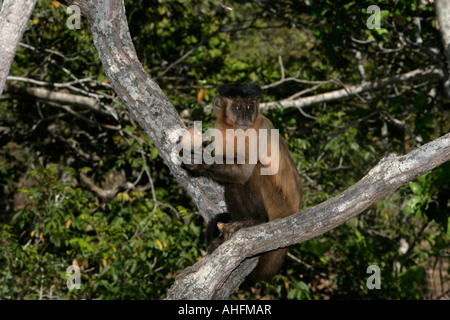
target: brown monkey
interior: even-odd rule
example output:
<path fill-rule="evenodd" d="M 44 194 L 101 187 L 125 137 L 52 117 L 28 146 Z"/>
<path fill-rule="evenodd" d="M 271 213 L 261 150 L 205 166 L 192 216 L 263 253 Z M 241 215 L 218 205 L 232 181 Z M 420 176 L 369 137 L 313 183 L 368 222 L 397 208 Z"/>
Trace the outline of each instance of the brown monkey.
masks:
<path fill-rule="evenodd" d="M 224 241 L 228 240 L 234 232 L 242 228 L 261 224 L 279 218 L 288 216 L 300 211 L 301 207 L 302 189 L 301 179 L 295 165 L 285 144 L 277 134 L 274 138 L 278 140 L 272 140 L 274 126 L 268 119 L 259 113 L 259 101 L 262 91 L 258 84 L 250 83 L 245 85 L 231 84 L 224 84 L 218 88 L 218 93 L 213 102 L 217 117 L 214 127 L 222 133 L 223 143 L 219 144 L 214 140 L 216 156 L 218 153 L 227 160 L 234 160 L 232 164 L 226 161 L 222 164 L 215 163 L 211 164 L 184 164 L 185 168 L 193 174 L 208 176 L 224 185 L 227 213 L 219 215 L 214 222 L 209 225 L 208 231 L 210 239 L 208 251 L 212 252 Z M 284 248 L 262 254 L 259 259 L 259 263 L 251 275 L 252 280 L 267 280 L 277 273 L 283 262 L 288 249 Z M 236 143 L 237 137 L 226 133 L 229 128 L 244 135 L 254 129 L 257 133 L 257 144 L 259 148 L 262 137 L 260 129 L 266 129 L 268 145 L 266 155 L 259 149 L 256 163 L 250 161 L 250 147 L 255 145 L 255 141 L 250 142 L 250 137 L 245 137 L 246 143 L 244 151 L 239 151 Z M 261 169 L 266 168 L 275 167 L 269 174 L 262 174 Z M 240 158 L 245 160 L 240 163 L 235 161 Z M 234 146 L 229 153 L 226 148 Z M 278 162 L 278 166 L 273 166 L 274 162 Z"/>

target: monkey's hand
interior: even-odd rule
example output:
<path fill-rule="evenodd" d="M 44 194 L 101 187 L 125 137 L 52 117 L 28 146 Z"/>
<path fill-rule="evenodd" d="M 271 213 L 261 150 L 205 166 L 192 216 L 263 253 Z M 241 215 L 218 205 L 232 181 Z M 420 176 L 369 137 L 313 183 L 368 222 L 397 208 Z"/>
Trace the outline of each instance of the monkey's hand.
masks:
<path fill-rule="evenodd" d="M 203 159 L 201 163 L 195 163 L 194 159 L 202 159 L 202 150 L 193 150 L 190 155 L 189 163 L 183 163 L 182 162 L 181 167 L 186 170 L 189 171 L 190 174 L 194 176 L 198 176 L 203 175 L 205 170 L 207 170 L 209 166 L 208 165 L 203 163 Z"/>
<path fill-rule="evenodd" d="M 184 169 L 190 173 L 191 175 L 195 176 L 199 176 L 201 175 L 202 167 L 203 169 L 203 164 L 196 164 L 190 163 L 192 164 L 186 164 L 184 163 L 180 166 Z"/>

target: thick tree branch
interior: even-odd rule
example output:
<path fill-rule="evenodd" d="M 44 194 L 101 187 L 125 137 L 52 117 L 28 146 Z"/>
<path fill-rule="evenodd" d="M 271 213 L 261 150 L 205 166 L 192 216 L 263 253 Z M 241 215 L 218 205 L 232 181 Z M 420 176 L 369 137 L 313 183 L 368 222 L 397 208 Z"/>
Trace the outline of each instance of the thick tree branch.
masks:
<path fill-rule="evenodd" d="M 208 223 L 214 215 L 224 211 L 225 207 L 222 189 L 217 183 L 205 178 L 193 178 L 184 171 L 174 160 L 171 153 L 178 141 L 181 131 L 185 126 L 174 107 L 160 88 L 150 77 L 139 62 L 129 31 L 123 0 L 66 0 L 67 5 L 77 5 L 90 24 L 92 35 L 106 74 L 111 85 L 130 112 L 146 132 L 158 149 L 161 156 L 178 182 L 192 198 L 199 209 L 204 219 Z"/>
<path fill-rule="evenodd" d="M 435 67 L 431 67 L 424 69 L 419 69 L 411 71 L 407 73 L 357 85 L 350 86 L 343 89 L 333 91 L 320 94 L 299 99 L 288 99 L 277 102 L 262 103 L 259 107 L 263 110 L 270 108 L 290 108 L 294 107 L 299 109 L 319 103 L 329 102 L 349 97 L 370 91 L 379 90 L 389 85 L 390 85 L 402 82 L 408 82 L 420 80 L 430 80 L 434 81 L 443 79 L 443 71 Z"/>
<path fill-rule="evenodd" d="M 31 97 L 43 102 L 60 104 L 63 105 L 68 105 L 87 108 L 97 113 L 101 114 L 105 116 L 111 116 L 101 108 L 97 99 L 81 95 L 77 95 L 65 92 L 54 91 L 39 87 L 28 87 L 16 85 L 9 85 L 9 84 L 5 86 L 5 92 L 13 95 L 22 97 L 26 96 Z"/>
<path fill-rule="evenodd" d="M 217 296 L 217 291 L 223 291 L 229 277 L 246 258 L 255 256 L 260 253 L 295 244 L 311 239 L 335 228 L 364 211 L 377 201 L 382 199 L 410 181 L 450 160 L 450 133 L 449 133 L 402 156 L 391 155 L 383 159 L 364 177 L 357 183 L 339 195 L 318 205 L 286 218 L 275 220 L 265 224 L 240 230 L 228 241 L 223 244 L 210 255 L 183 271 L 176 279 L 174 284 L 168 292 L 167 299 L 200 299 L 225 298 L 225 296 Z M 232 292 L 233 288 L 227 288 L 226 292 Z"/>
<path fill-rule="evenodd" d="M 0 13 L 0 97 L 1 97 L 11 65 L 19 44 L 37 0 L 4 0 Z"/>

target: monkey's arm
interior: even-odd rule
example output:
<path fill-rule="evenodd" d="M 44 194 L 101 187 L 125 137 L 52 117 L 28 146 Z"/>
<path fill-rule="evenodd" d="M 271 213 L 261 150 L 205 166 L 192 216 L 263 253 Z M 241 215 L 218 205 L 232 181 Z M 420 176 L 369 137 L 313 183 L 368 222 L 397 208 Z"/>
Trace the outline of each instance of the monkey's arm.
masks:
<path fill-rule="evenodd" d="M 183 164 L 182 167 L 189 171 L 192 175 L 206 176 L 218 182 L 223 183 L 236 183 L 243 184 L 247 182 L 251 175 L 255 167 L 255 164 L 227 164 L 224 160 L 224 164 Z"/>

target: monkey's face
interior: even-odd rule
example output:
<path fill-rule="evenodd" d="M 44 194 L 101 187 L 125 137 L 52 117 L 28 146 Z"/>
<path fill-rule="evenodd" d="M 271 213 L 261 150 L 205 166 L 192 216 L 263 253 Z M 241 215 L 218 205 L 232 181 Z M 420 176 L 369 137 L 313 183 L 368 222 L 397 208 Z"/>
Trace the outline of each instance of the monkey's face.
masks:
<path fill-rule="evenodd" d="M 254 100 L 242 99 L 229 99 L 227 106 L 227 122 L 232 125 L 239 129 L 246 129 L 253 125 L 253 123 L 257 115 L 258 101 Z"/>

